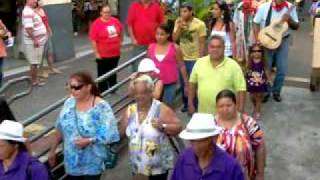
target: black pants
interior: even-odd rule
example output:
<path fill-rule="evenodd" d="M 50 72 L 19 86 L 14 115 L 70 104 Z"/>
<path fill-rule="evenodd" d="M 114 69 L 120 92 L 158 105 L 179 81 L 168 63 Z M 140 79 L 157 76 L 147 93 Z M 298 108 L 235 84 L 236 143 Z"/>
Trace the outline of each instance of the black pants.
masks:
<path fill-rule="evenodd" d="M 113 57 L 111 58 L 106 58 L 96 59 L 97 65 L 97 73 L 98 77 L 99 77 L 112 70 L 118 66 L 118 64 L 120 57 Z M 117 76 L 118 75 L 114 74 L 107 79 L 98 84 L 99 89 L 101 93 L 105 91 L 116 84 L 117 82 Z"/>
<path fill-rule="evenodd" d="M 77 176 L 70 176 L 69 174 L 66 178 L 66 180 L 100 180 L 101 175 L 91 175 Z"/>

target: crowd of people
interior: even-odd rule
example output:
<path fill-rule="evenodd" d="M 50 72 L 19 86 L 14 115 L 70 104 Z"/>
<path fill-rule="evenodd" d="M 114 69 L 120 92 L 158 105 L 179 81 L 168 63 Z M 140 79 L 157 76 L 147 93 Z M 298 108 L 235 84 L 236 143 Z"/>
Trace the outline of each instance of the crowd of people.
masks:
<path fill-rule="evenodd" d="M 285 0 L 273 0 L 266 2 L 262 0 L 244 0 L 233 6 L 222 0 L 213 1 L 208 8 L 208 22 L 203 21 L 195 16 L 194 6 L 190 3 L 182 3 L 179 9 L 179 14 L 172 27 L 167 24 L 163 10 L 157 0 L 137 0 L 130 4 L 127 21 L 129 34 L 133 45 L 136 49 L 147 51 L 147 57 L 133 66 L 134 73 L 130 76 L 131 80 L 128 87 L 128 93 L 134 100 L 117 120 L 108 102 L 103 99 L 100 94 L 118 83 L 116 74 L 96 85 L 91 75 L 86 72 L 77 72 L 71 75 L 67 83 L 68 97 L 57 119 L 53 140 L 48 157 L 50 166 L 56 165 L 56 151 L 59 144 L 63 142 L 64 163 L 67 179 L 99 180 L 111 160 L 110 144 L 117 143 L 123 135 L 128 137 L 129 155 L 129 164 L 133 179 L 165 180 L 169 178 L 173 180 L 215 179 L 232 180 L 263 180 L 266 160 L 265 134 L 259 124 L 261 120 L 262 102 L 267 102 L 272 93 L 274 101 L 282 102 L 281 92 L 288 67 L 289 38 L 293 30 L 299 29 L 299 21 L 296 9 L 293 4 Z M 29 176 L 29 166 L 32 179 L 47 179 L 48 172 L 42 164 L 31 157 L 24 145 L 24 140 L 21 123 L 5 120 L 0 125 L 0 153 L 0 179 L 17 179 Z M 98 77 L 117 67 L 121 54 L 121 44 L 124 32 L 123 26 L 117 18 L 111 16 L 111 8 L 104 4 L 100 9 L 100 16 L 93 20 L 90 29 L 90 38 L 96 57 Z M 49 53 L 51 30 L 37 0 L 28 0 L 23 15 L 26 54 L 31 66 L 33 84 L 39 86 L 44 84 L 38 76 L 38 68 L 42 62 L 43 52 Z M 290 29 L 282 35 L 280 45 L 274 49 L 265 48 L 259 35 L 260 31 L 278 18 L 287 23 Z M 182 112 L 187 112 L 191 118 L 184 130 L 181 120 L 176 116 L 176 92 L 179 86 L 182 94 Z M 245 101 L 248 92 L 254 109 L 252 114 L 246 113 Z M 186 140 L 186 146 L 174 142 L 173 138 Z M 53 72 L 58 71 L 52 66 L 52 61 L 48 60 L 49 69 Z M 272 78 L 272 71 L 275 66 L 276 70 Z M 172 177 L 168 174 L 173 168 Z M 5 26 L 0 22 L 0 28 Z"/>

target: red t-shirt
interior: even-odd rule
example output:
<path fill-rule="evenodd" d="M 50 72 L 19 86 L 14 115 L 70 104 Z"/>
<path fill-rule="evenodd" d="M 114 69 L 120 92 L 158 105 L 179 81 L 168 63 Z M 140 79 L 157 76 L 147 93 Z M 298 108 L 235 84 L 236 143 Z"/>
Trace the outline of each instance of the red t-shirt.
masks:
<path fill-rule="evenodd" d="M 120 56 L 121 42 L 121 36 L 123 28 L 119 20 L 113 17 L 109 17 L 111 18 L 107 21 L 104 21 L 100 19 L 102 18 L 97 18 L 92 25 L 90 29 L 90 38 L 91 40 L 96 42 L 96 44 L 97 50 L 102 59 L 103 58 L 107 58 Z"/>
<path fill-rule="evenodd" d="M 139 2 L 133 2 L 131 6 L 129 7 L 128 18 L 127 20 L 128 26 L 132 27 L 133 33 L 139 45 L 148 45 L 156 41 L 155 36 L 156 28 L 161 24 L 164 22 L 164 13 L 159 4 L 154 2 L 150 2 L 152 3 L 147 7 L 145 7 Z"/>

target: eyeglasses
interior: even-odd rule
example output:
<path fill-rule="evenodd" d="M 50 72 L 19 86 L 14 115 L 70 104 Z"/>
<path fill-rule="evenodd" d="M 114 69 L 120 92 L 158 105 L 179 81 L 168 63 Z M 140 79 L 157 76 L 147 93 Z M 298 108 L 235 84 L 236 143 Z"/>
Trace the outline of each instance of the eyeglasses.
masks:
<path fill-rule="evenodd" d="M 68 86 L 71 91 L 72 89 L 77 91 L 81 90 L 84 86 L 84 84 L 79 85 L 75 86 L 77 85 L 70 85 Z"/>
<path fill-rule="evenodd" d="M 260 52 L 261 54 L 262 50 L 251 50 L 251 53 Z"/>

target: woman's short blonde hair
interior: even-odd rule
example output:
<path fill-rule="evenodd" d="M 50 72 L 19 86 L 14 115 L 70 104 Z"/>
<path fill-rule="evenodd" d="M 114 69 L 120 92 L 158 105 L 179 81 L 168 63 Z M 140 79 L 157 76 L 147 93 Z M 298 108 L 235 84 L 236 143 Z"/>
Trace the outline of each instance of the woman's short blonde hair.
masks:
<path fill-rule="evenodd" d="M 139 83 L 143 83 L 147 85 L 145 86 L 151 91 L 153 91 L 154 87 L 154 83 L 151 77 L 147 75 L 142 75 L 140 76 L 135 79 L 134 78 L 133 84 L 134 86 Z"/>

